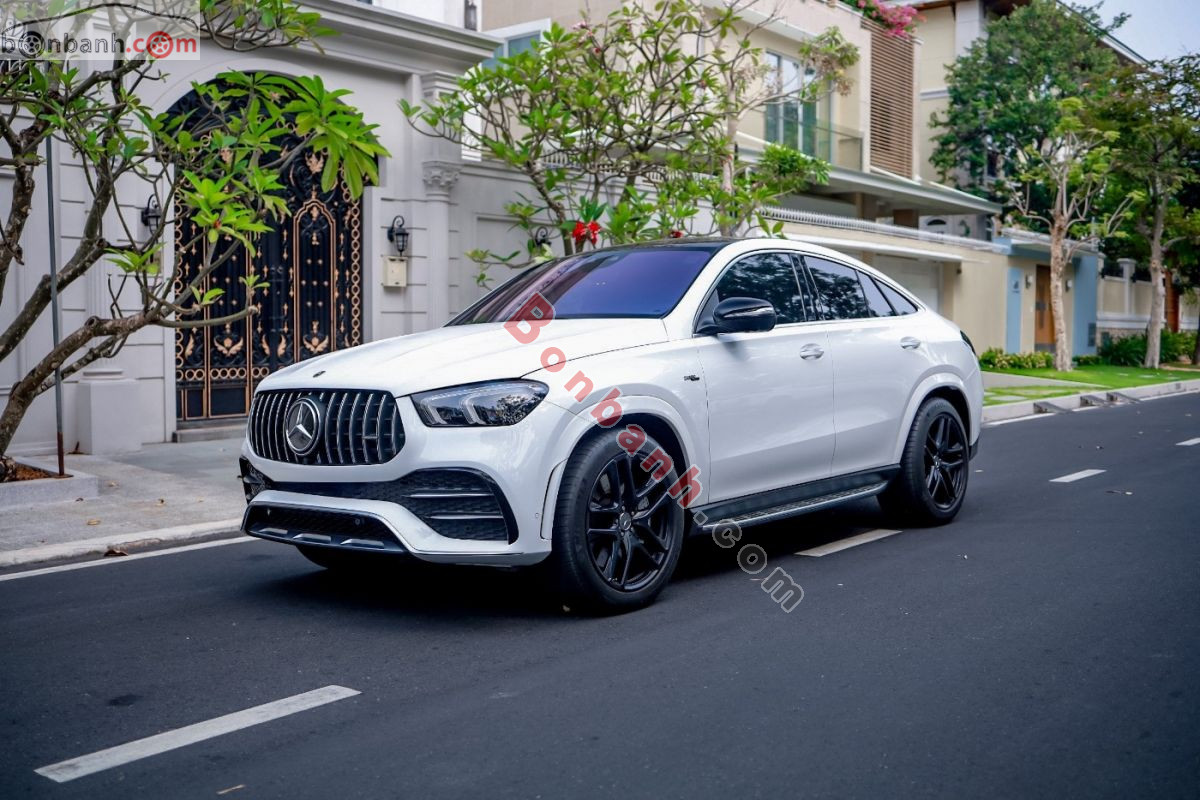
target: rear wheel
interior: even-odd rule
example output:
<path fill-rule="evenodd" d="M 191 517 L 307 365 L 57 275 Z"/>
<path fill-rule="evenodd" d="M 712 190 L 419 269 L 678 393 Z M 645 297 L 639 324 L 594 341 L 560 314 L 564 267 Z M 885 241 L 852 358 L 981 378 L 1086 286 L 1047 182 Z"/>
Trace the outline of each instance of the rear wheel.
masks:
<path fill-rule="evenodd" d="M 662 590 L 675 570 L 683 540 L 684 512 L 667 490 L 678 479 L 674 465 L 656 480 L 651 471 L 644 470 L 640 464 L 660 446 L 649 437 L 633 455 L 618 445 L 616 433 L 606 432 L 583 442 L 572 456 L 565 469 L 558 496 L 553 533 L 552 567 L 567 606 L 592 611 L 619 611 L 641 607 L 651 602 Z"/>
<path fill-rule="evenodd" d="M 886 513 L 899 522 L 918 525 L 939 525 L 951 521 L 960 510 L 966 491 L 969 473 L 969 447 L 965 427 L 954 406 L 943 398 L 931 398 L 920 407 L 910 430 L 901 459 L 900 472 L 879 498 L 880 504 Z"/>

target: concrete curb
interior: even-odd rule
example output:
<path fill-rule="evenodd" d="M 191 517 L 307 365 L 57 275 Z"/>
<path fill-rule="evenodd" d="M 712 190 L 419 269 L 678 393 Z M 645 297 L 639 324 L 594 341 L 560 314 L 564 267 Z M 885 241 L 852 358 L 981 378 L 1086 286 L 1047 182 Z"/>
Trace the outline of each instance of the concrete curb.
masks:
<path fill-rule="evenodd" d="M 124 550 L 145 548 L 163 544 L 180 544 L 214 536 L 223 533 L 234 533 L 240 529 L 241 517 L 231 519 L 129 533 L 117 534 L 77 541 L 0 552 L 0 568 L 89 556 L 102 555 L 111 548 L 118 547 Z"/>
<path fill-rule="evenodd" d="M 1033 400 L 983 407 L 982 423 L 1001 421 L 1045 413 L 1037 407 L 1052 405 L 1066 411 L 1076 410 L 1082 406 L 1095 405 L 1089 400 L 1102 392 L 1093 389 L 1079 394 L 1048 398 L 1041 400 Z M 1139 400 L 1191 392 L 1200 391 L 1200 379 L 1193 379 L 1135 387 L 1119 390 L 1106 390 L 1103 395 L 1111 401 L 1125 399 Z"/>

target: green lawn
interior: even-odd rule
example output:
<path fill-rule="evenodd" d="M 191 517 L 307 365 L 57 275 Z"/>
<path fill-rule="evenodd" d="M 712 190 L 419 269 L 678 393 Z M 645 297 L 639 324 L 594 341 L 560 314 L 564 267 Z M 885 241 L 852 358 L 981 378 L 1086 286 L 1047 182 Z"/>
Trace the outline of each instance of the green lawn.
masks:
<path fill-rule="evenodd" d="M 1070 371 L 1059 371 L 1052 369 L 1015 369 L 990 371 L 1040 378 L 1073 381 L 1083 384 L 1090 384 L 1108 389 L 1119 389 L 1151 384 L 1170 382 L 1200 378 L 1200 369 L 1179 369 L 1169 370 L 1105 365 L 1079 366 Z M 1066 389 L 1062 394 L 1076 393 L 1068 387 L 1054 387 Z M 1088 387 L 1082 385 L 1078 391 L 1087 391 Z M 1008 391 L 1019 387 L 1004 387 L 1004 391 Z M 1023 387 L 1041 389 L 1050 387 Z"/>
<path fill-rule="evenodd" d="M 984 405 L 995 405 L 1032 400 L 1038 400 L 1067 395 L 1073 395 L 1088 390 L 1088 386 L 1073 387 L 1049 385 L 1015 386 L 990 388 L 985 390 Z"/>

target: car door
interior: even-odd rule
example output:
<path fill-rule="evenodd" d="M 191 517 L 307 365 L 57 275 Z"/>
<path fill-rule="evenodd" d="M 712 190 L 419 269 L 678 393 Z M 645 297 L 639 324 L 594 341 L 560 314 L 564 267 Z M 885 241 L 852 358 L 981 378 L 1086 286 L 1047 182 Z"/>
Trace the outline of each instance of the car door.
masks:
<path fill-rule="evenodd" d="M 698 335 L 695 340 L 703 370 L 709 406 L 710 468 L 707 485 L 713 502 L 829 477 L 833 450 L 833 369 L 811 292 L 801 289 L 796 256 L 787 252 L 761 252 L 744 256 L 727 267 L 715 284 L 700 314 L 697 327 L 706 323 L 717 303 L 730 297 L 751 297 L 769 301 L 776 307 L 777 327 L 767 332 Z"/>
<path fill-rule="evenodd" d="M 836 439 L 832 471 L 837 476 L 890 465 L 910 394 L 933 363 L 927 346 L 921 341 L 915 306 L 893 288 L 848 265 L 823 258 L 805 255 L 803 262 L 827 321 L 828 345 L 834 356 L 834 427 Z M 896 307 L 887 296 L 894 294 Z"/>

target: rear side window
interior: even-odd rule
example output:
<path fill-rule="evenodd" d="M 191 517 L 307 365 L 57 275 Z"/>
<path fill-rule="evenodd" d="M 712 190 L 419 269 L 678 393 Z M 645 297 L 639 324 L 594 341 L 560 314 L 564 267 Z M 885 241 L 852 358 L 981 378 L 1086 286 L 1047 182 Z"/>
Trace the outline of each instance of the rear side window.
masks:
<path fill-rule="evenodd" d="M 897 315 L 904 315 L 914 313 L 918 311 L 918 307 L 907 298 L 885 283 L 881 282 L 876 282 L 883 294 L 891 304 Z"/>
<path fill-rule="evenodd" d="M 891 306 L 874 280 L 870 276 L 860 272 L 858 274 L 866 299 L 871 316 L 876 317 L 887 317 L 895 314 Z"/>
<path fill-rule="evenodd" d="M 805 321 L 803 298 L 790 255 L 783 253 L 761 253 L 747 256 L 732 264 L 720 278 L 715 288 L 715 294 L 717 302 L 733 297 L 749 297 L 768 301 L 775 307 L 778 324 L 785 324 Z"/>
<path fill-rule="evenodd" d="M 811 256 L 805 256 L 804 261 L 816 285 L 819 299 L 825 310 L 827 319 L 858 319 L 872 316 L 863 288 L 859 281 L 857 271 L 847 266 Z"/>

